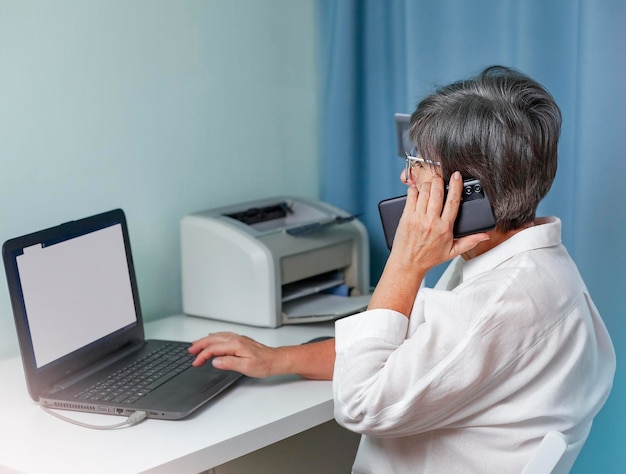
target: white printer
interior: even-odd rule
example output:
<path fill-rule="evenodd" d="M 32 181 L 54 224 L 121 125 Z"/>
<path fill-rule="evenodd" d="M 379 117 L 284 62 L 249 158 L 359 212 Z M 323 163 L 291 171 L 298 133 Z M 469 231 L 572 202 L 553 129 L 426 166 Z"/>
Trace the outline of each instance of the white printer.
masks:
<path fill-rule="evenodd" d="M 313 322 L 331 320 L 364 310 L 369 302 L 369 242 L 365 226 L 354 217 L 326 203 L 300 198 L 283 196 L 202 211 L 185 216 L 180 221 L 183 313 L 191 315 L 262 327 L 276 327 L 286 324 Z"/>

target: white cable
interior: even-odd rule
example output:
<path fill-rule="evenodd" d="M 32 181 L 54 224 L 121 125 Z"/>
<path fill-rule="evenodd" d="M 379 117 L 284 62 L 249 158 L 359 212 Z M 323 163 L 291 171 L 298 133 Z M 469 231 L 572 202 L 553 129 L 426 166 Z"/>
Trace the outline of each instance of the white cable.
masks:
<path fill-rule="evenodd" d="M 62 420 L 82 427 L 100 430 L 109 430 L 132 426 L 142 421 L 147 417 L 147 413 L 144 411 L 138 411 L 134 412 L 124 421 L 116 424 L 108 425 L 94 425 L 81 422 L 70 418 L 55 412 L 43 405 L 40 405 L 43 410 L 48 413 Z"/>

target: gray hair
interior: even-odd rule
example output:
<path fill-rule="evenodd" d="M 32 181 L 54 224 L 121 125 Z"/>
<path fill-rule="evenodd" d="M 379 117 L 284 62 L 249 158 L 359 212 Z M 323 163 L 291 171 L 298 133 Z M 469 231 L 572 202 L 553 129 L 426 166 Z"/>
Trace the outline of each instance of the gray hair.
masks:
<path fill-rule="evenodd" d="M 411 117 L 409 134 L 423 158 L 441 162 L 443 175 L 447 181 L 454 171 L 460 171 L 465 179 L 470 177 L 479 179 L 493 207 L 497 227 L 504 232 L 517 229 L 533 221 L 539 203 L 548 192 L 556 175 L 558 148 L 561 123 L 561 112 L 552 95 L 540 84 L 516 70 L 500 66 L 492 66 L 481 72 L 478 76 L 443 87 L 420 102 Z"/>

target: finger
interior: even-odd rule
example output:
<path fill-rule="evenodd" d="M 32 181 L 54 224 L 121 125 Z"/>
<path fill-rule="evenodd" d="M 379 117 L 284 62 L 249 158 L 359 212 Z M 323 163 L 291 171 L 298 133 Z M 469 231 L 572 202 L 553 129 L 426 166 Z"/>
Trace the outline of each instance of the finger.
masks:
<path fill-rule="evenodd" d="M 457 216 L 462 199 L 463 186 L 461 174 L 456 170 L 452 175 L 449 183 L 447 197 L 441 215 L 443 219 L 453 224 Z"/>
<path fill-rule="evenodd" d="M 191 365 L 194 367 L 199 367 L 203 365 L 209 360 L 212 358 L 209 354 L 204 352 L 201 352 L 197 354 L 195 359 L 193 360 Z"/>
<path fill-rule="evenodd" d="M 428 206 L 428 202 L 430 198 L 431 189 L 432 183 L 430 182 L 425 182 L 420 185 L 418 192 L 416 204 L 414 209 L 421 215 L 426 213 Z"/>
<path fill-rule="evenodd" d="M 438 176 L 434 176 L 432 180 L 430 188 L 430 193 L 428 201 L 427 210 L 427 214 L 438 217 L 442 214 L 442 209 L 444 198 L 444 182 L 442 178 Z"/>
<path fill-rule="evenodd" d="M 202 365 L 214 357 L 215 357 L 216 353 L 214 351 L 214 346 L 209 347 L 205 348 L 195 354 L 196 356 L 191 366 L 198 367 Z"/>
<path fill-rule="evenodd" d="M 188 349 L 189 353 L 194 354 L 196 354 L 206 347 L 207 343 L 208 345 L 208 340 L 211 335 L 205 337 L 192 342 L 190 347 Z"/>
<path fill-rule="evenodd" d="M 251 375 L 247 371 L 248 364 L 248 360 L 240 357 L 234 356 L 221 356 L 213 358 L 212 364 L 215 368 L 243 373 L 246 375 Z"/>
<path fill-rule="evenodd" d="M 401 173 L 400 179 L 403 184 L 408 185 L 410 184 L 408 175 L 407 177 L 404 169 Z"/>
<path fill-rule="evenodd" d="M 411 210 L 409 211 L 415 210 L 416 205 L 419 194 L 418 189 L 412 186 L 407 189 L 407 198 L 405 204 L 405 210 Z"/>
<path fill-rule="evenodd" d="M 489 234 L 485 233 L 479 233 L 466 236 L 455 240 L 454 245 L 454 254 L 459 255 L 469 251 L 475 247 L 480 243 L 484 241 L 489 240 Z"/>
<path fill-rule="evenodd" d="M 235 355 L 240 347 L 235 338 L 233 337 L 225 337 L 218 335 L 212 335 L 200 340 L 199 351 L 197 347 L 195 353 L 196 357 L 192 364 L 194 366 L 198 366 L 202 365 L 213 357 L 227 355 Z"/>
<path fill-rule="evenodd" d="M 217 342 L 229 340 L 238 336 L 234 333 L 230 332 L 218 332 L 216 333 L 211 333 L 204 337 L 199 339 L 192 342 L 188 350 L 192 353 L 198 352 L 206 347 L 210 344 Z"/>

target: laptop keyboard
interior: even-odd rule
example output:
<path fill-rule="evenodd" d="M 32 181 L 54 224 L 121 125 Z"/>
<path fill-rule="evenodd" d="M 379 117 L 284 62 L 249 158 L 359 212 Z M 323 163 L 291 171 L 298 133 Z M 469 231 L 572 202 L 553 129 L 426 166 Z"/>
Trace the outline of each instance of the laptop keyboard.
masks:
<path fill-rule="evenodd" d="M 99 401 L 127 404 L 132 404 L 153 390 L 191 366 L 194 356 L 188 353 L 186 345 L 174 344 L 167 344 L 112 374 L 75 395 L 78 400 Z"/>

